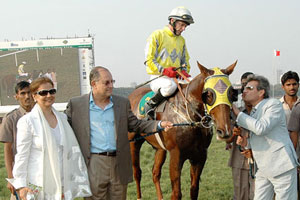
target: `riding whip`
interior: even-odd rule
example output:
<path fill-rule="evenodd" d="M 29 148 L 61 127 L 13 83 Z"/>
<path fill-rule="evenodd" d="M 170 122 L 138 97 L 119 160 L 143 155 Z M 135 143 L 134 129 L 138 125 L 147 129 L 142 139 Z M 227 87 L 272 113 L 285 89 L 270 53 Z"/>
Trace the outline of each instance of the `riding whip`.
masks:
<path fill-rule="evenodd" d="M 141 84 L 136 86 L 135 89 L 137 89 L 153 81 L 154 80 L 155 80 L 165 75 L 162 74 L 160 75 L 159 76 L 145 82 Z"/>

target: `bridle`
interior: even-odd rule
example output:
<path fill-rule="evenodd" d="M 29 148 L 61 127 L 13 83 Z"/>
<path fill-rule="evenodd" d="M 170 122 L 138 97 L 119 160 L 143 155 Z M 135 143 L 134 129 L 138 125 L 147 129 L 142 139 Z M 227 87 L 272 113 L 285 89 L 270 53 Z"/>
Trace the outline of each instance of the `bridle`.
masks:
<path fill-rule="evenodd" d="M 232 101 L 230 95 L 231 90 L 233 90 L 231 84 L 227 75 L 223 74 L 219 68 L 212 69 L 215 71 L 214 75 L 209 76 L 205 78 L 204 83 L 204 90 L 201 95 L 203 100 L 203 94 L 207 93 L 209 89 L 214 95 L 213 101 L 209 103 L 207 101 L 203 101 L 204 108 L 204 114 L 199 113 L 195 107 L 188 99 L 188 93 L 190 84 L 188 84 L 184 95 L 182 89 L 178 81 L 174 81 L 177 83 L 179 91 L 184 101 L 185 108 L 182 109 L 186 111 L 186 114 L 182 113 L 178 107 L 171 103 L 174 112 L 178 114 L 182 118 L 189 122 L 187 123 L 177 124 L 177 126 L 183 125 L 186 126 L 198 126 L 209 129 L 214 125 L 213 122 L 212 117 L 210 114 L 211 110 L 218 105 L 223 104 L 227 105 L 231 107 L 232 105 Z M 190 112 L 192 112 L 200 118 L 200 121 L 193 121 Z M 184 107 L 179 104 L 178 103 L 179 107 Z"/>

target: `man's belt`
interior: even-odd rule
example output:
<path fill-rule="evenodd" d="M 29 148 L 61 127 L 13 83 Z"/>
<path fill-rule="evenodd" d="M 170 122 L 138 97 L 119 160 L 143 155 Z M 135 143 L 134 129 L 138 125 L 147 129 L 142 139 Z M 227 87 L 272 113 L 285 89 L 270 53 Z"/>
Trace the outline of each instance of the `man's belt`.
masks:
<path fill-rule="evenodd" d="M 94 154 L 106 156 L 116 156 L 116 151 L 112 151 L 114 152 L 105 152 L 95 153 L 91 153 Z"/>

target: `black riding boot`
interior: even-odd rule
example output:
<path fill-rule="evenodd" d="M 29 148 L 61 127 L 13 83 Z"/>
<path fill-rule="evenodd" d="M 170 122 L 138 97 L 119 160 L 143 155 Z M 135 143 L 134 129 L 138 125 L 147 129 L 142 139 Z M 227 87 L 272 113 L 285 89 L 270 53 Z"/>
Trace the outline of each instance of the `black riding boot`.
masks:
<path fill-rule="evenodd" d="M 160 103 L 166 99 L 161 93 L 159 89 L 158 92 L 147 102 L 146 102 L 144 107 L 146 115 L 148 119 L 154 119 L 155 109 Z"/>

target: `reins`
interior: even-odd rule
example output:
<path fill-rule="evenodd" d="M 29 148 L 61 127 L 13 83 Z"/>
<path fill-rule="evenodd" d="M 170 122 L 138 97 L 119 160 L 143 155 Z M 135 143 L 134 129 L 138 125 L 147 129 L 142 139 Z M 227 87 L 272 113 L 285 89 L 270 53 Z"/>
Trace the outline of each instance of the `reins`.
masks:
<path fill-rule="evenodd" d="M 141 140 L 147 137 L 155 134 L 158 133 L 162 132 L 164 130 L 163 128 L 158 131 L 148 133 L 145 135 L 134 138 L 130 140 L 129 141 L 129 142 L 133 142 Z M 179 123 L 173 124 L 174 127 L 187 126 L 199 126 L 199 123 L 201 122 L 193 122 L 189 123 Z"/>
<path fill-rule="evenodd" d="M 177 87 L 184 101 L 185 108 L 184 109 L 186 112 L 186 116 L 188 117 L 188 121 L 190 121 L 190 124 L 197 124 L 197 126 L 201 126 L 204 128 L 211 128 L 213 125 L 213 123 L 210 123 L 212 118 L 207 114 L 206 109 L 203 117 L 193 106 L 189 101 L 187 98 L 188 94 L 188 89 L 190 84 L 187 85 L 187 87 L 185 91 L 185 95 L 183 92 L 181 86 L 176 78 L 174 78 L 174 80 L 177 85 Z M 192 120 L 188 110 L 189 107 L 201 120 L 198 122 Z M 180 72 L 176 72 L 178 73 L 189 83 L 190 83 L 190 80 Z M 173 103 L 173 110 L 180 115 L 178 111 L 174 109 L 176 107 Z"/>

